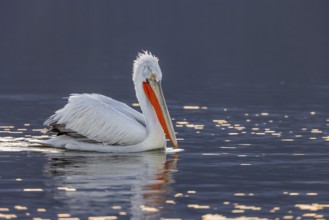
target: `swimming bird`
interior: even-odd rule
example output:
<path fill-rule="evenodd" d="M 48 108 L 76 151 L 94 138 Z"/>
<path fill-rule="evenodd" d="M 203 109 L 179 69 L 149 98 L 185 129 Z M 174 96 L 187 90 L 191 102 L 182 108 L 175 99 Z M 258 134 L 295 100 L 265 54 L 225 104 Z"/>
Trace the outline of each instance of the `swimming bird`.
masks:
<path fill-rule="evenodd" d="M 44 125 L 49 126 L 51 131 L 57 132 L 57 136 L 42 142 L 45 144 L 54 147 L 78 150 L 109 152 L 136 152 L 164 148 L 166 147 L 166 135 L 176 149 L 178 145 L 176 138 L 170 115 L 166 104 L 161 86 L 162 74 L 158 61 L 158 58 L 149 52 L 145 51 L 139 54 L 133 64 L 133 80 L 138 101 L 143 114 L 135 110 L 123 103 L 106 96 L 98 94 L 73 94 L 69 97 L 68 102 L 63 108 L 58 110 L 44 122 Z"/>

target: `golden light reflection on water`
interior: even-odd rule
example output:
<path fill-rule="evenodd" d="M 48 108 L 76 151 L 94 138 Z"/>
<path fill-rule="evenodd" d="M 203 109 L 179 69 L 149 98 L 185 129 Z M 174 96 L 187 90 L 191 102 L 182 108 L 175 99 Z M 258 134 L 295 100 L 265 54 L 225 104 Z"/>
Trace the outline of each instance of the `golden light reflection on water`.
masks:
<path fill-rule="evenodd" d="M 58 190 L 64 190 L 62 191 L 73 192 L 77 190 L 75 188 L 65 187 L 57 187 Z"/>
<path fill-rule="evenodd" d="M 4 214 L 0 213 L 0 218 L 3 219 L 17 219 L 17 215 L 13 214 Z"/>
<path fill-rule="evenodd" d="M 144 212 L 157 212 L 160 210 L 154 207 L 149 207 L 145 205 L 140 205 L 141 210 Z"/>
<path fill-rule="evenodd" d="M 168 204 L 173 204 L 173 205 L 177 203 L 173 200 L 166 200 L 165 202 Z"/>
<path fill-rule="evenodd" d="M 29 209 L 25 206 L 24 206 L 17 205 L 13 207 L 17 210 L 25 210 Z"/>
<path fill-rule="evenodd" d="M 177 193 L 173 196 L 176 197 L 183 197 L 183 194 L 181 193 Z"/>
<path fill-rule="evenodd" d="M 26 188 L 22 190 L 25 192 L 43 192 L 43 189 L 39 188 L 32 188 L 34 189 L 30 188 Z"/>
<path fill-rule="evenodd" d="M 61 213 L 57 214 L 57 217 L 62 218 L 72 217 L 71 216 L 71 214 L 67 213 Z"/>
<path fill-rule="evenodd" d="M 187 206 L 188 208 L 199 209 L 208 209 L 211 207 L 207 205 L 192 204 L 188 204 Z"/>
<path fill-rule="evenodd" d="M 206 106 L 183 106 L 183 109 L 190 110 L 196 110 L 201 109 L 206 110 L 209 108 Z"/>

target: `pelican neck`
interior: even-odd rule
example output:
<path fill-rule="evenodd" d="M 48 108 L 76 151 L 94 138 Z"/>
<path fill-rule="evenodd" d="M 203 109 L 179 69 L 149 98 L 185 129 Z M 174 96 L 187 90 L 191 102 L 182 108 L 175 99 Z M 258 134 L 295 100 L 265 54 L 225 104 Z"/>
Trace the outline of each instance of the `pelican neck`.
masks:
<path fill-rule="evenodd" d="M 146 125 L 146 129 L 148 133 L 149 133 L 156 130 L 157 129 L 162 129 L 157 117 L 156 113 L 151 103 L 146 96 L 144 91 L 142 82 L 140 83 L 135 84 L 136 95 L 139 102 L 142 113 L 143 113 Z"/>

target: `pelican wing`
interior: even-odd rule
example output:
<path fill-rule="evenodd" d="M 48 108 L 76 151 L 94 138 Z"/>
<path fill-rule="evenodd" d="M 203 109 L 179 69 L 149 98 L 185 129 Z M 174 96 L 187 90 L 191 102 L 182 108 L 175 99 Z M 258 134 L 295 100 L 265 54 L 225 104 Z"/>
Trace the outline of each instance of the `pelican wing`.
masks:
<path fill-rule="evenodd" d="M 75 133 L 74 137 L 80 136 L 88 138 L 90 140 L 111 145 L 129 145 L 138 143 L 145 139 L 146 135 L 145 121 L 144 116 L 127 105 L 105 96 L 97 94 L 72 94 L 69 98 L 68 103 L 61 109 L 44 122 L 45 125 L 50 126 L 56 130 L 63 133 Z"/>

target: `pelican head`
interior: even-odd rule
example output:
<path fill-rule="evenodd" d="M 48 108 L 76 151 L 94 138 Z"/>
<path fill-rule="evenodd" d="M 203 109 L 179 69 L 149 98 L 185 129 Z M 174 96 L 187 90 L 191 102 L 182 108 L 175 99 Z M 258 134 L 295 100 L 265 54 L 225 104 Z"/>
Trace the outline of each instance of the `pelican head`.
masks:
<path fill-rule="evenodd" d="M 144 53 L 139 53 L 135 61 L 134 60 L 133 73 L 133 80 L 135 83 L 139 83 L 151 78 L 155 78 L 157 82 L 161 81 L 162 77 L 162 73 L 158 62 L 160 60 L 159 59 L 146 50 Z"/>
<path fill-rule="evenodd" d="M 134 63 L 133 70 L 133 79 L 136 88 L 142 86 L 144 95 L 151 104 L 157 116 L 158 120 L 161 125 L 164 132 L 171 142 L 175 148 L 178 148 L 178 144 L 176 138 L 173 126 L 161 87 L 162 73 L 158 61 L 159 59 L 149 52 L 145 51 L 143 53 L 139 53 Z"/>

